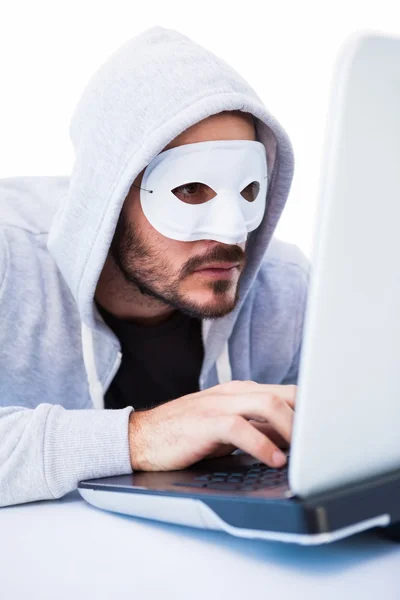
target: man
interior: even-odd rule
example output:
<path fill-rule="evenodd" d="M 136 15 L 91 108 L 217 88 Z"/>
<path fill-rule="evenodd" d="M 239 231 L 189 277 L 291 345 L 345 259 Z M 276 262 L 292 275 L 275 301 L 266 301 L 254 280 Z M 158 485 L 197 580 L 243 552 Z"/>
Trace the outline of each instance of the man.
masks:
<path fill-rule="evenodd" d="M 308 280 L 309 263 L 298 248 L 272 237 L 289 192 L 293 168 L 293 153 L 286 133 L 265 108 L 253 89 L 224 61 L 178 32 L 156 25 L 122 46 L 93 76 L 75 110 L 69 130 L 77 158 L 69 178 L 13 178 L 0 182 L 0 301 L 2 320 L 0 335 L 0 506 L 42 499 L 58 498 L 75 488 L 79 480 L 127 473 L 133 470 L 167 470 L 184 468 L 203 458 L 228 454 L 238 447 L 272 466 L 284 465 L 285 456 L 278 450 L 290 444 Z"/>

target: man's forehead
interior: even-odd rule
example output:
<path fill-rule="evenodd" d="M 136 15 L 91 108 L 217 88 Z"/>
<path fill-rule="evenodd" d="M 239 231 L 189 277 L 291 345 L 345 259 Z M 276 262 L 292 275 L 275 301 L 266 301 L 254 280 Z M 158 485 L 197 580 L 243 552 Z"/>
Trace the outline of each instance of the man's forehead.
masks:
<path fill-rule="evenodd" d="M 207 141 L 227 139 L 241 139 L 256 140 L 255 120 L 253 115 L 240 111 L 223 111 L 199 121 L 182 132 L 167 144 L 160 153 L 175 147 L 203 141 Z"/>

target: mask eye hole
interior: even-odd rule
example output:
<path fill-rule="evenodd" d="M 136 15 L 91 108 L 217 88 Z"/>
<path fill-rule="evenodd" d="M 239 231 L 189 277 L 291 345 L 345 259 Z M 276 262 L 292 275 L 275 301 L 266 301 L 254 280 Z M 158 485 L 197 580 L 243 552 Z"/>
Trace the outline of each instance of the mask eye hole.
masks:
<path fill-rule="evenodd" d="M 217 194 L 214 190 L 205 184 L 198 182 L 190 182 L 172 189 L 171 191 L 177 198 L 188 204 L 202 204 L 208 201 L 213 198 Z"/>
<path fill-rule="evenodd" d="M 260 189 L 260 185 L 258 181 L 254 181 L 249 184 L 241 191 L 241 195 L 249 202 L 253 202 L 257 197 Z"/>

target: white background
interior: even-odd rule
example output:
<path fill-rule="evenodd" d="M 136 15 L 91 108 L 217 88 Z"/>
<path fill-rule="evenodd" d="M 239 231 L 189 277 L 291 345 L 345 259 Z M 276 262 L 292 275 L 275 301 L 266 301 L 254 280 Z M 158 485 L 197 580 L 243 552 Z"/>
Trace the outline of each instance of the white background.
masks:
<path fill-rule="evenodd" d="M 278 237 L 297 244 L 310 256 L 319 181 L 319 174 L 333 65 L 340 47 L 347 37 L 355 31 L 367 29 L 400 35 L 400 0 L 319 0 L 269 0 L 240 2 L 219 0 L 153 0 L 136 2 L 132 0 L 51 2 L 13 0 L 2 6 L 0 24 L 0 178 L 27 175 L 69 175 L 74 161 L 68 131 L 71 115 L 87 81 L 103 62 L 125 41 L 151 26 L 160 25 L 179 30 L 226 60 L 249 81 L 268 108 L 288 132 L 294 147 L 296 163 L 295 176 L 287 205 L 276 231 Z"/>

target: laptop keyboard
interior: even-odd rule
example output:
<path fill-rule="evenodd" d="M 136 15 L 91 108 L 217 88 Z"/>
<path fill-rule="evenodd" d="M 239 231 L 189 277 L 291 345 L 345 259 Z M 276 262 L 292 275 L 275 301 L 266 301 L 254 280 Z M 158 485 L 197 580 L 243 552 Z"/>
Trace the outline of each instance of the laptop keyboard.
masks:
<path fill-rule="evenodd" d="M 195 488 L 203 488 L 227 491 L 254 491 L 266 489 L 279 486 L 283 484 L 288 485 L 289 454 L 287 454 L 287 462 L 282 468 L 272 468 L 260 462 L 254 463 L 248 467 L 238 469 L 234 471 L 214 472 L 206 473 L 193 477 L 192 481 L 182 482 L 177 482 L 172 485 Z"/>

